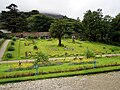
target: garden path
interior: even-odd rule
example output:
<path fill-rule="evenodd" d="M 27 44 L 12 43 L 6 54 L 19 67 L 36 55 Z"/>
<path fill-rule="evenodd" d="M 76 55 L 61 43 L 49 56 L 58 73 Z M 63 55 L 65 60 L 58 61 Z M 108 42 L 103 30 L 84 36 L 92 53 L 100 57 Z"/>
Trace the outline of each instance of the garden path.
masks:
<path fill-rule="evenodd" d="M 2 45 L 0 49 L 0 61 L 1 61 L 5 51 L 8 44 L 10 40 L 6 40 Z"/>
<path fill-rule="evenodd" d="M 34 62 L 35 59 L 29 60 L 31 59 L 28 59 L 24 60 L 19 60 L 7 61 L 0 61 L 0 64 L 10 63 L 14 63 L 25 62 Z M 109 57 L 107 58 L 113 57 L 120 56 L 120 54 L 104 54 L 106 55 L 102 55 L 102 57 Z M 66 58 L 62 57 L 60 58 L 49 58 L 49 60 L 56 60 L 65 59 Z M 67 60 L 68 59 L 74 59 L 76 57 L 66 57 Z M 79 56 L 76 58 L 84 58 L 84 56 Z M 98 54 L 97 56 L 99 56 Z"/>

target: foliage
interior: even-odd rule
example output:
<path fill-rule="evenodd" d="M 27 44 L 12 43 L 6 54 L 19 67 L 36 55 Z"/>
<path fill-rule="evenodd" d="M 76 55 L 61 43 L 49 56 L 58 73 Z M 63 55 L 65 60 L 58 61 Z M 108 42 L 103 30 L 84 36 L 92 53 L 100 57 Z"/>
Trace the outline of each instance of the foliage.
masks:
<path fill-rule="evenodd" d="M 31 31 L 45 32 L 47 32 L 49 29 L 52 22 L 53 18 L 40 14 L 36 14 L 38 15 L 32 15 L 31 17 L 27 18 L 28 24 L 29 22 L 28 27 L 30 30 Z"/>
<path fill-rule="evenodd" d="M 7 50 L 10 51 L 14 51 L 15 50 L 14 46 L 9 46 Z"/>
<path fill-rule="evenodd" d="M 67 25 L 70 25 L 64 20 L 56 20 L 55 22 L 51 24 L 49 32 L 50 31 L 52 35 L 52 36 L 57 37 L 59 41 L 59 42 L 58 46 L 62 46 L 61 40 L 62 36 L 66 33 L 65 32 L 69 31 L 67 30 L 71 28 Z"/>
<path fill-rule="evenodd" d="M 35 63 L 35 65 L 39 63 L 37 62 L 42 62 L 43 63 L 48 62 L 48 58 L 49 60 L 48 56 L 41 52 L 37 53 L 37 56 L 34 58 L 36 58 Z"/>
<path fill-rule="evenodd" d="M 11 41 L 11 45 L 14 45 L 15 44 L 14 41 Z"/>
<path fill-rule="evenodd" d="M 7 58 L 12 58 L 13 56 L 11 52 L 8 52 L 6 55 Z"/>
<path fill-rule="evenodd" d="M 90 10 L 89 10 L 85 13 L 84 18 L 82 22 L 84 27 L 84 33 L 85 37 L 88 37 L 88 40 L 93 41 L 97 41 L 97 35 L 99 35 L 100 34 L 101 36 L 100 31 L 102 26 L 101 25 L 102 16 L 103 16 L 101 11 L 103 10 L 99 9 L 97 11 L 93 11 L 93 12 Z M 103 38 L 102 36 L 101 38 Z"/>
<path fill-rule="evenodd" d="M 85 55 L 87 59 L 88 58 L 95 57 L 95 53 L 87 48 Z"/>
<path fill-rule="evenodd" d="M 17 37 L 13 37 L 12 40 L 15 41 L 17 40 Z"/>
<path fill-rule="evenodd" d="M 38 47 L 36 45 L 32 48 L 34 49 L 38 49 Z"/>
<path fill-rule="evenodd" d="M 84 38 L 85 40 L 94 41 L 96 42 L 97 41 L 109 44 L 118 45 L 119 47 L 119 45 L 118 41 L 119 43 L 120 31 L 120 26 L 119 22 L 120 18 L 120 14 L 119 14 L 114 18 L 108 15 L 107 15 L 103 17 L 102 10 L 103 9 L 98 9 L 97 11 L 93 11 L 93 12 L 90 10 L 88 10 L 85 14 L 82 22 L 83 26 L 83 32 Z"/>
<path fill-rule="evenodd" d="M 8 29 L 10 31 L 14 32 L 18 32 L 22 30 L 25 30 L 27 25 L 26 24 L 26 20 L 22 18 L 21 14 L 18 12 L 17 5 L 14 4 L 11 4 L 5 8 L 9 10 L 10 11 L 2 11 L 1 16 L 2 27 L 3 26 L 2 28 Z"/>

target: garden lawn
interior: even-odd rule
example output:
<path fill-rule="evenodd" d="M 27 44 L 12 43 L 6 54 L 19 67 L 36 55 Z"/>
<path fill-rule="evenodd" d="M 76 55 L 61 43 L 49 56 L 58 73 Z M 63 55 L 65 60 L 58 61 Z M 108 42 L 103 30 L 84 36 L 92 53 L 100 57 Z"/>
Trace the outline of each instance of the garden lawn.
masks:
<path fill-rule="evenodd" d="M 4 56 L 3 59 L 4 60 L 9 60 L 26 59 L 33 59 L 37 52 L 42 52 L 49 56 L 50 57 L 57 57 L 55 58 L 60 57 L 65 57 L 65 53 L 67 53 L 66 56 L 70 57 L 79 55 L 80 56 L 86 55 L 85 54 L 87 47 L 88 49 L 93 51 L 97 54 L 111 54 L 118 53 L 116 54 L 120 53 L 120 47 L 111 45 L 104 44 L 100 43 L 85 41 L 76 40 L 76 43 L 72 43 L 72 40 L 70 39 L 62 39 L 62 43 L 64 44 L 64 47 L 60 47 L 56 45 L 58 45 L 58 40 L 56 39 L 48 40 L 38 39 L 34 39 L 35 44 L 34 45 L 31 39 L 23 40 L 25 39 L 20 40 L 20 39 L 16 41 L 15 46 L 15 51 L 13 51 L 13 58 L 9 59 L 5 57 L 5 56 L 8 51 L 6 51 Z M 38 50 L 33 49 L 33 48 L 36 44 L 37 48 L 38 46 Z M 25 52 L 27 52 L 27 56 L 26 58 Z M 26 44 L 27 46 L 24 45 Z"/>
<path fill-rule="evenodd" d="M 2 59 L 5 60 L 16 60 L 21 59 L 20 56 L 20 40 L 16 40 L 18 41 L 15 41 L 15 45 L 13 45 L 12 46 L 14 46 L 15 50 L 13 51 L 7 51 L 7 49 L 10 45 L 11 47 L 11 41 L 9 43 L 4 54 Z M 8 52 L 12 53 L 13 58 L 7 58 L 6 55 Z"/>

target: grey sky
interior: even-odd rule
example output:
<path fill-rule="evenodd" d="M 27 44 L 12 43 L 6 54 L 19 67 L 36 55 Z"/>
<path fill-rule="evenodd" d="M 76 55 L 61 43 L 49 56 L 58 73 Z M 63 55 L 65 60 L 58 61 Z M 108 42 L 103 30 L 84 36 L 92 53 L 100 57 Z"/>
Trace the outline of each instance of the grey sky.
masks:
<path fill-rule="evenodd" d="M 103 9 L 103 14 L 106 15 L 116 16 L 119 12 L 120 14 L 120 0 L 0 0 L 0 11 L 5 10 L 7 9 L 5 7 L 11 4 L 12 3 L 16 4 L 17 6 L 18 4 L 18 9 L 21 11 L 30 11 L 34 9 L 39 10 L 41 12 L 57 13 L 58 14 L 67 15 L 68 17 L 75 18 L 80 17 L 81 20 L 83 16 L 86 11 L 90 9 L 91 10 L 97 10 L 99 8 Z"/>

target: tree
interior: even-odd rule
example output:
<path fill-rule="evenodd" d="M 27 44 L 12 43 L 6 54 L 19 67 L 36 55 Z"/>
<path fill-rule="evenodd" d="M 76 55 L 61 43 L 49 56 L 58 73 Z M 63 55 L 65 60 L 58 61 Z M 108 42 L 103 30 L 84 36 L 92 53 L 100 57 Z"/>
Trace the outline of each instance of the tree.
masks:
<path fill-rule="evenodd" d="M 35 61 L 35 65 L 39 63 L 37 62 L 42 62 L 43 63 L 48 62 L 48 58 L 49 60 L 48 56 L 41 52 L 39 52 L 36 57 Z"/>
<path fill-rule="evenodd" d="M 97 35 L 98 36 L 99 34 L 102 39 L 102 33 L 100 33 L 102 27 L 101 23 L 103 15 L 102 14 L 102 10 L 100 9 L 96 10 L 98 11 L 93 11 L 93 12 L 90 10 L 89 10 L 85 13 L 84 18 L 82 22 L 84 29 L 84 34 L 87 40 L 93 41 L 97 41 L 98 39 Z"/>
<path fill-rule="evenodd" d="M 18 6 L 14 4 L 10 4 L 10 5 L 6 7 L 8 9 L 12 11 L 15 11 L 16 13 L 17 9 Z"/>
<path fill-rule="evenodd" d="M 49 30 L 50 26 L 53 21 L 53 18 L 40 14 L 35 14 L 37 15 L 33 15 L 28 18 L 27 17 L 28 24 L 29 22 L 28 27 L 30 30 L 31 31 L 45 32 L 47 32 Z"/>
<path fill-rule="evenodd" d="M 112 20 L 113 18 L 111 16 L 107 15 L 102 19 L 102 23 L 100 24 L 102 24 L 101 33 L 103 37 L 101 37 L 101 42 L 110 43 L 110 38 L 112 33 L 110 32 L 112 32 L 112 28 L 110 27 L 112 27 L 111 22 L 112 24 Z"/>
<path fill-rule="evenodd" d="M 43 62 L 41 63 L 48 62 L 48 56 L 41 52 L 39 52 L 36 57 L 34 65 L 35 65 L 36 71 L 36 75 L 38 75 L 38 70 L 39 66 L 38 68 L 38 62 Z"/>
<path fill-rule="evenodd" d="M 29 12 L 31 15 L 39 14 L 39 11 L 37 10 L 33 10 Z"/>
<path fill-rule="evenodd" d="M 112 36 L 111 34 L 112 37 L 111 38 L 113 42 L 118 42 L 119 44 L 120 38 L 120 12 L 114 19 L 113 17 L 112 24 Z"/>
<path fill-rule="evenodd" d="M 52 35 L 58 38 L 59 42 L 58 46 L 62 46 L 61 39 L 63 35 L 64 35 L 66 31 L 68 31 L 69 26 L 67 26 L 67 22 L 64 20 L 59 20 L 61 19 L 57 20 L 53 23 L 51 25 L 49 30 Z"/>
<path fill-rule="evenodd" d="M 2 11 L 1 16 L 2 28 L 8 29 L 10 31 L 15 32 L 19 32 L 23 31 L 27 29 L 27 24 L 26 19 L 22 18 L 22 16 L 20 12 L 18 12 L 17 5 L 13 4 L 10 5 L 5 8 L 9 9 L 9 11 Z"/>

